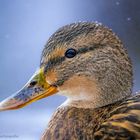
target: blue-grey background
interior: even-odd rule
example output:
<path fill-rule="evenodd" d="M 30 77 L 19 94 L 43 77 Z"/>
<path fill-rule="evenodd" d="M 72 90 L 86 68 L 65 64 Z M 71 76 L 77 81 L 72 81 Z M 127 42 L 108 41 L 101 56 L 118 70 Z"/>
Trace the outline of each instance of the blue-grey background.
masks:
<path fill-rule="evenodd" d="M 133 62 L 134 66 L 134 92 L 140 89 L 140 73 L 139 75 L 140 67 L 140 1 L 138 0 L 92 0 L 0 0 L 0 101 L 13 93 L 22 87 L 39 66 L 41 52 L 47 40 L 52 33 L 57 29 L 63 25 L 78 21 L 99 21 L 113 29 L 120 37 L 128 50 Z M 43 132 L 52 113 L 65 99 L 64 97 L 60 97 L 56 95 L 45 99 L 43 99 L 24 108 L 19 110 L 12 111 L 0 112 L 0 139 L 7 140 L 7 139 L 32 140 L 38 140 Z"/>

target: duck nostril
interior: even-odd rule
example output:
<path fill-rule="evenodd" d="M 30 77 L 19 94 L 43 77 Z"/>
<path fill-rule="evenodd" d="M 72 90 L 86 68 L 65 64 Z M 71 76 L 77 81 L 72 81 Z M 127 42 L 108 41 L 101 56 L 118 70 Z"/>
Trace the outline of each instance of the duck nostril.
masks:
<path fill-rule="evenodd" d="M 35 86 L 37 83 L 37 81 L 31 81 L 30 84 L 30 86 Z"/>

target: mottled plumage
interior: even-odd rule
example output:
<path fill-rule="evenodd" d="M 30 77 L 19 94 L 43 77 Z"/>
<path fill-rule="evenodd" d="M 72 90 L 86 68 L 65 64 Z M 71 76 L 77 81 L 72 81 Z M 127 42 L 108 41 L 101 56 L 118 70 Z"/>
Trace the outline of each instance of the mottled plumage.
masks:
<path fill-rule="evenodd" d="M 109 105 L 100 108 L 92 109 L 88 109 L 72 107 L 65 106 L 65 107 L 58 108 L 57 110 L 54 114 L 42 138 L 42 140 L 131 140 L 140 139 L 140 92 L 139 94 L 122 101 Z"/>

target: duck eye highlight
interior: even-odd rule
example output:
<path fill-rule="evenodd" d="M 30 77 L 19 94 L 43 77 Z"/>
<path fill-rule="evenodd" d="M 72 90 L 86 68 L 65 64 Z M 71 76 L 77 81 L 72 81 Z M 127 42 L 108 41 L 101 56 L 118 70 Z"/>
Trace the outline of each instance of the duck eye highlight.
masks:
<path fill-rule="evenodd" d="M 77 51 L 75 49 L 71 48 L 69 49 L 65 52 L 65 56 L 68 58 L 73 58 L 77 53 Z"/>

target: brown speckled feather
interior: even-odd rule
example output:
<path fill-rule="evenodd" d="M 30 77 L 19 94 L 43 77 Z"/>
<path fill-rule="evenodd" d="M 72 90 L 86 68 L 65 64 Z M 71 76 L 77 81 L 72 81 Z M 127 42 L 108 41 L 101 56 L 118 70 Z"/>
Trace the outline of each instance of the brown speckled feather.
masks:
<path fill-rule="evenodd" d="M 58 108 L 56 112 L 49 123 L 48 127 L 42 138 L 42 140 L 94 140 L 92 139 L 99 140 L 125 140 L 136 139 L 140 139 L 140 94 L 137 95 L 129 98 L 123 101 L 118 102 L 114 104 L 106 106 L 101 108 L 93 109 L 87 109 L 71 107 L 64 107 Z"/>
<path fill-rule="evenodd" d="M 139 94 L 130 98 L 129 98 L 121 103 L 121 104 L 116 107 L 110 112 L 107 112 L 110 114 L 108 119 L 103 123 L 101 125 L 97 132 L 94 133 L 94 139 L 96 140 L 100 139 L 107 140 L 131 140 L 140 139 L 140 94 Z"/>

